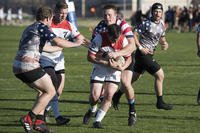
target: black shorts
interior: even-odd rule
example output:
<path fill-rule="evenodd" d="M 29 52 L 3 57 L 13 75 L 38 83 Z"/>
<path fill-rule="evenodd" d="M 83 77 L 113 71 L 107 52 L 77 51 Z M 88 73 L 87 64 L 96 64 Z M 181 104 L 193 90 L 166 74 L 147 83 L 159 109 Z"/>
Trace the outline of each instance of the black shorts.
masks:
<path fill-rule="evenodd" d="M 161 68 L 159 64 L 153 59 L 153 55 L 147 54 L 149 55 L 143 55 L 138 49 L 135 54 L 135 62 L 133 70 L 136 72 L 141 74 L 145 72 L 145 70 L 151 74 L 154 74 Z"/>
<path fill-rule="evenodd" d="M 32 83 L 37 80 L 44 76 L 46 73 L 42 68 L 38 68 L 24 73 L 16 74 L 15 75 L 17 78 L 21 80 L 25 83 Z"/>
<path fill-rule="evenodd" d="M 133 71 L 133 69 L 135 61 L 135 56 L 134 58 L 135 54 L 136 53 L 133 53 L 131 54 L 132 58 L 132 62 L 130 64 L 125 70 L 128 70 Z"/>

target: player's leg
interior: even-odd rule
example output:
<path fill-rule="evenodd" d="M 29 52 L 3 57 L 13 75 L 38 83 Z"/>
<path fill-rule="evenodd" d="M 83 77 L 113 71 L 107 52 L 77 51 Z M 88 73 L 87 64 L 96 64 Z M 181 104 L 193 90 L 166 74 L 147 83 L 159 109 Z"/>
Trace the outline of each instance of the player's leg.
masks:
<path fill-rule="evenodd" d="M 134 60 L 134 54 L 132 54 L 132 61 L 130 65 L 123 71 L 122 70 L 121 79 L 121 83 L 120 87 L 116 93 L 114 95 L 112 100 L 113 102 L 113 107 L 116 109 L 118 109 L 118 105 L 121 97 L 124 93 L 124 91 L 126 88 L 126 86 L 127 85 L 128 86 L 132 85 L 131 84 L 132 74 L 133 66 L 135 61 Z M 126 84 L 126 85 L 125 84 L 124 86 L 124 82 Z M 128 81 L 126 80 L 129 79 Z"/>
<path fill-rule="evenodd" d="M 62 70 L 56 71 L 56 75 L 58 80 L 59 86 L 58 91 L 57 89 L 58 98 L 57 98 L 59 102 L 59 100 L 59 96 L 60 97 L 63 91 L 65 82 L 65 72 L 63 68 Z M 55 107 L 56 110 L 52 112 L 54 112 L 54 115 L 57 125 L 66 125 L 68 122 L 69 124 L 70 118 L 66 117 L 64 117 L 60 114 L 59 107 L 59 103 L 58 101 L 57 104 L 56 102 L 57 107 Z M 53 108 L 51 109 L 53 110 Z"/>
<path fill-rule="evenodd" d="M 83 124 L 89 124 L 89 122 L 91 118 L 95 113 L 97 110 L 97 105 L 99 98 L 101 94 L 103 83 L 104 82 L 100 83 L 97 81 L 96 82 L 93 80 L 92 80 L 90 85 L 90 89 L 89 102 L 90 106 L 89 104 L 89 108 L 88 110 L 85 114 L 83 120 Z"/>
<path fill-rule="evenodd" d="M 105 90 L 104 95 L 104 99 L 101 105 L 101 106 L 98 111 L 96 115 L 95 122 L 93 123 L 93 127 L 96 128 L 102 128 L 101 122 L 104 117 L 106 114 L 106 113 L 110 107 L 110 106 L 112 99 L 112 98 L 118 87 L 118 84 L 111 82 L 106 82 L 105 85 L 104 92 Z"/>
<path fill-rule="evenodd" d="M 157 72 L 153 74 L 155 78 L 155 83 L 154 83 L 156 95 L 157 97 L 157 103 L 156 105 L 158 109 L 170 110 L 174 107 L 173 106 L 164 102 L 163 97 L 163 85 L 164 77 L 164 73 L 161 67 Z"/>

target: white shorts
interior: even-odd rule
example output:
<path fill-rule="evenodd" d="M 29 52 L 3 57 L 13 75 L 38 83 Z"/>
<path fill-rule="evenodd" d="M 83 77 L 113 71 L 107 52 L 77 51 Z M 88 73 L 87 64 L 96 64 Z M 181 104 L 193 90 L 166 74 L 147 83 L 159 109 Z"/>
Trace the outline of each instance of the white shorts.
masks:
<path fill-rule="evenodd" d="M 54 71 L 64 70 L 65 68 L 65 63 L 64 58 L 63 58 L 56 63 L 50 59 L 48 58 L 41 58 L 40 60 L 40 64 L 42 68 L 48 67 L 52 67 L 56 70 Z"/>
<path fill-rule="evenodd" d="M 120 83 L 121 77 L 121 71 L 116 70 L 109 67 L 107 67 L 103 65 L 95 64 L 93 70 L 92 74 L 91 75 L 91 80 L 93 80 L 103 82 L 113 82 Z"/>

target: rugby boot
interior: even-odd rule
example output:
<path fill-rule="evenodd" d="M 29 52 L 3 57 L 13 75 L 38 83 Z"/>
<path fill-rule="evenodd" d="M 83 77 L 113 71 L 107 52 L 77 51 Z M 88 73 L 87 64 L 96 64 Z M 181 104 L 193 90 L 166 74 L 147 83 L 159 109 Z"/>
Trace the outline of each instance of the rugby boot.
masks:
<path fill-rule="evenodd" d="M 28 115 L 25 116 L 21 118 L 20 117 L 20 122 L 24 129 L 26 133 L 32 133 L 33 132 L 32 129 L 32 125 L 33 123 L 30 116 Z"/>
<path fill-rule="evenodd" d="M 66 118 L 62 116 L 59 116 L 55 119 L 56 121 L 57 126 L 65 125 L 69 123 L 70 119 L 68 118 Z"/>
<path fill-rule="evenodd" d="M 94 114 L 90 109 L 89 109 L 84 116 L 83 120 L 83 124 L 84 124 L 88 125 L 90 120 Z"/>

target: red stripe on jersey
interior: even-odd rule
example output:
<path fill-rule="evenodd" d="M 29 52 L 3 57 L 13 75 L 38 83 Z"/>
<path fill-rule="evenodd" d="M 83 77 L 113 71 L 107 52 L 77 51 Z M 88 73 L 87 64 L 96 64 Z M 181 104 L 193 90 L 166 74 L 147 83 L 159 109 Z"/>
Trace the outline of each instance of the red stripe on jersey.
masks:
<path fill-rule="evenodd" d="M 112 47 L 112 43 L 109 41 L 109 40 L 107 36 L 107 33 L 101 33 L 102 39 L 102 47 L 109 46 L 111 47 L 116 51 L 118 51 L 122 49 L 123 47 L 123 45 L 124 35 L 121 35 L 120 37 Z"/>
<path fill-rule="evenodd" d="M 132 31 L 131 27 L 127 27 L 122 33 L 124 35 L 129 32 Z"/>
<path fill-rule="evenodd" d="M 60 23 L 56 23 L 53 21 L 52 20 L 51 28 L 59 28 L 66 29 L 72 31 L 72 29 L 68 21 L 66 20 L 64 20 L 64 21 Z"/>

